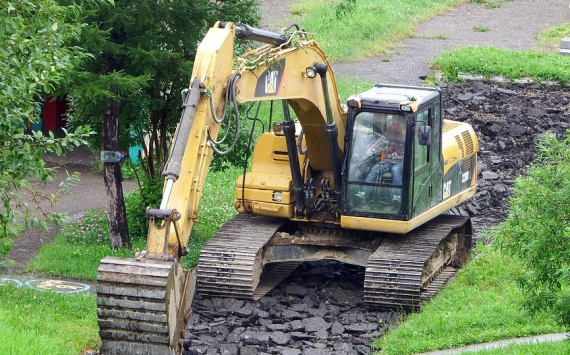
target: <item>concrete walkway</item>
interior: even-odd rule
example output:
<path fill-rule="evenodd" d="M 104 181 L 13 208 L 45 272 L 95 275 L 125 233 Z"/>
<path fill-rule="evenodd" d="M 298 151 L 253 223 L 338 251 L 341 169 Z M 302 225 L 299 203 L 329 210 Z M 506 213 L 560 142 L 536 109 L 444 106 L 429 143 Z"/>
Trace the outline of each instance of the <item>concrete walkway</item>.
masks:
<path fill-rule="evenodd" d="M 570 337 L 570 333 L 556 333 L 552 334 L 549 334 L 502 340 L 492 342 L 477 344 L 451 349 L 428 352 L 414 355 L 452 355 L 468 353 L 475 353 L 479 351 L 503 348 L 515 344 L 526 344 L 561 341 Z"/>

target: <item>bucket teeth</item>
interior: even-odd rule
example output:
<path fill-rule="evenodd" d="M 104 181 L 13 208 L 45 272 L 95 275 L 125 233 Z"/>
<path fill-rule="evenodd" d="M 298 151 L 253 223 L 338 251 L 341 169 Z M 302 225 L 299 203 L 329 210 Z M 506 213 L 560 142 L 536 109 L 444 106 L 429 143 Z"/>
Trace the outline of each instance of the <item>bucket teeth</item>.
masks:
<path fill-rule="evenodd" d="M 100 355 L 130 354 L 169 355 L 179 353 L 177 343 L 185 328 L 185 316 L 193 295 L 192 291 L 187 299 L 181 302 L 181 286 L 185 277 L 191 275 L 193 271 L 183 272 L 178 263 L 145 260 L 141 261 L 109 257 L 102 260 L 98 270 L 97 283 L 97 305 L 99 332 L 101 339 Z M 179 312 L 181 304 L 184 310 Z"/>

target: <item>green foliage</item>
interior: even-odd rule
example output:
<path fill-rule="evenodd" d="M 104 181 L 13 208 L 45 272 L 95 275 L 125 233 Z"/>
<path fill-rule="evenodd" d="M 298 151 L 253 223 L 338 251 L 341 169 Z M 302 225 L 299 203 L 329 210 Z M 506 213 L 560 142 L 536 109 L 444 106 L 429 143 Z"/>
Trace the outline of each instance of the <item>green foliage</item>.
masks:
<path fill-rule="evenodd" d="M 510 200 L 511 210 L 508 217 L 496 230 L 496 240 L 504 252 L 522 260 L 524 273 L 516 279 L 525 296 L 525 307 L 534 312 L 545 309 L 552 309 L 558 313 L 560 322 L 570 327 L 570 303 L 567 302 L 570 296 L 570 136 L 560 141 L 555 135 L 546 133 L 537 144 L 539 154 L 526 174 L 518 178 L 513 188 L 513 196 Z"/>
<path fill-rule="evenodd" d="M 132 167 L 139 185 L 139 188 L 125 197 L 125 206 L 127 214 L 127 221 L 130 235 L 136 238 L 142 239 L 146 239 L 148 232 L 148 219 L 146 213 L 146 208 L 149 207 L 157 208 L 161 202 L 163 183 L 163 177 L 154 178 L 142 173 L 140 165 L 136 165 Z"/>
<path fill-rule="evenodd" d="M 209 27 L 219 20 L 257 24 L 256 0 L 196 0 L 150 1 L 126 0 L 110 5 L 92 5 L 88 2 L 84 4 L 88 26 L 78 42 L 85 46 L 94 57 L 83 68 L 75 73 L 72 85 L 65 87 L 71 98 L 72 113 L 69 124 L 75 125 L 87 122 L 100 129 L 103 110 L 111 99 L 120 103 L 119 150 L 126 150 L 131 146 L 142 146 L 149 160 L 142 162 L 145 166 L 144 171 L 152 177 L 160 175 L 169 150 L 170 139 L 180 118 L 181 90 L 188 87 L 197 47 Z M 102 139 L 98 135 L 91 143 L 96 147 Z"/>
<path fill-rule="evenodd" d="M 500 75 L 513 80 L 525 77 L 530 77 L 538 82 L 547 80 L 559 82 L 563 84 L 570 82 L 570 72 L 566 69 L 570 64 L 570 57 L 545 53 L 505 50 L 492 47 L 472 47 L 468 46 L 452 51 L 444 53 L 433 61 L 436 70 L 443 72 L 445 80 L 458 81 L 458 73 L 480 74 L 486 77 Z"/>
<path fill-rule="evenodd" d="M 523 297 L 514 280 L 524 274 L 524 269 L 518 260 L 507 257 L 491 245 L 477 245 L 478 256 L 468 263 L 458 274 L 457 278 L 452 283 L 442 290 L 439 296 L 423 306 L 419 313 L 413 313 L 403 319 L 400 324 L 374 343 L 377 348 L 382 348 L 382 354 L 388 355 L 420 353 L 433 350 L 450 348 L 502 339 L 561 331 L 561 327 L 555 325 L 552 315 L 542 312 L 531 315 L 522 309 Z"/>
<path fill-rule="evenodd" d="M 45 182 L 53 179 L 55 170 L 47 167 L 42 158 L 47 151 L 60 155 L 84 143 L 90 129 L 80 126 L 63 139 L 56 138 L 51 134 L 45 137 L 40 131 L 29 135 L 24 132 L 26 120 L 39 120 L 39 109 L 42 98 L 53 92 L 57 84 L 65 80 L 70 70 L 86 56 L 79 47 L 70 47 L 65 44 L 80 35 L 82 26 L 74 21 L 80 12 L 77 6 L 61 6 L 54 0 L 16 0 L 0 4 L 0 21 L 2 25 L 0 32 L 0 39 L 3 44 L 0 50 L 0 101 L 2 120 L 0 120 L 0 200 L 2 204 L 0 216 L 0 239 L 11 238 L 19 232 L 19 225 L 32 225 L 45 227 L 50 221 L 59 222 L 62 217 L 52 213 L 51 209 L 39 206 L 46 202 L 50 205 L 55 201 L 55 194 L 44 194 L 31 188 L 30 180 Z M 25 189 L 33 197 L 32 201 L 25 201 L 19 193 Z M 10 242 L 3 242 L 3 247 L 0 253 L 0 262 Z M 71 176 L 68 183 L 77 177 Z M 39 211 L 36 215 L 31 211 Z"/>
<path fill-rule="evenodd" d="M 8 261 L 5 260 L 5 256 L 10 250 L 13 244 L 13 241 L 12 236 L 8 236 L 10 237 L 4 237 L 0 238 L 0 271 L 6 270 L 7 269 L 9 265 Z"/>

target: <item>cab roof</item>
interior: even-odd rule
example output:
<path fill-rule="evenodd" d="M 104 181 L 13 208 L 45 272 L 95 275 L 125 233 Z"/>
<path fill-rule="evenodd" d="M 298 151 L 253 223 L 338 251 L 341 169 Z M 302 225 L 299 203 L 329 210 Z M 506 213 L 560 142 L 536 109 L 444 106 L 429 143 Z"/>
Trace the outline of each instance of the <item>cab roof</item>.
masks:
<path fill-rule="evenodd" d="M 388 109 L 401 110 L 403 106 L 409 107 L 406 111 L 416 112 L 422 103 L 426 102 L 435 97 L 440 95 L 440 91 L 435 88 L 389 85 L 383 84 L 378 84 L 372 88 L 359 94 L 351 96 L 347 101 L 348 106 L 369 106 Z"/>

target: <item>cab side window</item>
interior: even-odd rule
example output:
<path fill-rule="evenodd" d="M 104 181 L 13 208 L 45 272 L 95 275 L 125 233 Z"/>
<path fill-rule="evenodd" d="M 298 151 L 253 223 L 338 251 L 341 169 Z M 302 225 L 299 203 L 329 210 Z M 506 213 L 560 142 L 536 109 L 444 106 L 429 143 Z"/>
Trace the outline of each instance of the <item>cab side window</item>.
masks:
<path fill-rule="evenodd" d="M 427 109 L 417 114 L 417 117 L 414 134 L 414 170 L 418 170 L 425 166 L 429 162 L 428 149 L 429 146 L 425 145 L 420 145 L 419 142 L 420 142 L 419 137 L 420 127 L 429 125 L 429 109 Z"/>

